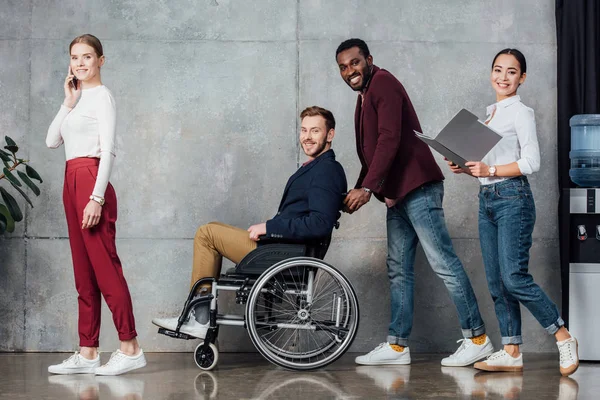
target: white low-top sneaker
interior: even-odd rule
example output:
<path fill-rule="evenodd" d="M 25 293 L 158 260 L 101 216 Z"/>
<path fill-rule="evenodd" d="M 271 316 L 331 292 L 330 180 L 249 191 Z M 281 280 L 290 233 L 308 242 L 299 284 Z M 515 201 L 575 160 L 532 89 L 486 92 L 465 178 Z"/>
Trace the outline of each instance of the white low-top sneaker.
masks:
<path fill-rule="evenodd" d="M 365 355 L 356 357 L 355 362 L 361 365 L 407 365 L 411 363 L 410 352 L 409 347 L 404 347 L 402 352 L 395 351 L 387 341 L 379 345 L 372 351 Z"/>
<path fill-rule="evenodd" d="M 204 339 L 209 328 L 209 324 L 201 324 L 196 321 L 195 315 L 195 311 L 191 309 L 191 311 L 186 322 L 181 326 L 180 331 L 181 332 L 200 339 Z M 151 322 L 155 325 L 172 331 L 176 330 L 178 322 L 178 317 L 173 318 L 154 318 Z"/>
<path fill-rule="evenodd" d="M 112 353 L 110 359 L 106 364 L 96 368 L 95 373 L 97 375 L 119 375 L 146 366 L 146 359 L 141 348 L 140 351 L 137 355 L 129 356 L 119 350 Z"/>
<path fill-rule="evenodd" d="M 100 359 L 99 354 L 95 359 L 91 360 L 84 358 L 79 352 L 75 352 L 73 355 L 59 364 L 48 366 L 48 373 L 59 374 L 83 374 L 94 373 L 96 368 L 100 367 Z"/>
<path fill-rule="evenodd" d="M 484 343 L 480 345 L 473 343 L 471 339 L 462 339 L 457 341 L 457 343 L 462 342 L 460 346 L 455 353 L 441 360 L 441 366 L 452 367 L 458 367 L 467 366 L 472 364 L 489 356 L 493 353 L 494 349 L 489 337 L 487 337 Z"/>
<path fill-rule="evenodd" d="M 578 349 L 578 345 L 577 340 L 573 337 L 563 341 L 557 342 L 558 347 L 560 356 L 560 371 L 563 376 L 568 376 L 572 374 L 577 370 L 579 366 Z"/>
<path fill-rule="evenodd" d="M 503 349 L 492 354 L 484 361 L 478 362 L 474 364 L 474 368 L 481 370 L 493 372 L 519 372 L 523 371 L 523 355 L 519 353 L 519 357 L 515 358 L 510 355 Z"/>

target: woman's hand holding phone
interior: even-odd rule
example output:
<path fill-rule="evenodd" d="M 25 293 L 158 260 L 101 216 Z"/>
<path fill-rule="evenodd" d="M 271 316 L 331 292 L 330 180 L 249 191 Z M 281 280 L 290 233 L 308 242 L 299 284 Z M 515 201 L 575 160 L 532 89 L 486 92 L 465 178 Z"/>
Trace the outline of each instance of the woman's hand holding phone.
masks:
<path fill-rule="evenodd" d="M 65 99 L 63 103 L 66 107 L 73 108 L 75 105 L 81 93 L 80 83 L 77 79 L 72 72 L 70 65 L 68 69 L 68 74 L 65 79 L 64 88 L 65 95 Z"/>

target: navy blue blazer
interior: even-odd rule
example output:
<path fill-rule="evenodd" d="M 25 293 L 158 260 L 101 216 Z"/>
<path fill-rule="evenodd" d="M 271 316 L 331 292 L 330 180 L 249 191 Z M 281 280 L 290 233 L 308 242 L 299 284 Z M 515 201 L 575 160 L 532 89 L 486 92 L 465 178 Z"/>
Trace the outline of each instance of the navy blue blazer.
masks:
<path fill-rule="evenodd" d="M 306 165 L 301 167 L 290 177 L 285 188 L 276 216 L 266 222 L 267 238 L 298 239 L 302 240 L 324 237 L 330 235 L 339 216 L 344 198 L 343 194 L 347 191 L 347 182 L 343 167 L 335 159 L 335 153 L 330 149 Z"/>

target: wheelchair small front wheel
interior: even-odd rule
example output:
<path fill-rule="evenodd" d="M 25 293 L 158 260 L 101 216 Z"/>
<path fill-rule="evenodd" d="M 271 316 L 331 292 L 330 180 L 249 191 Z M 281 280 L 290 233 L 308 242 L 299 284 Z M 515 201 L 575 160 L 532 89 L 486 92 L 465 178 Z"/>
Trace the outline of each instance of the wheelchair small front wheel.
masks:
<path fill-rule="evenodd" d="M 217 364 L 219 356 L 218 349 L 213 343 L 209 343 L 207 348 L 202 341 L 196 348 L 194 354 L 194 359 L 197 366 L 201 369 L 205 371 L 209 371 L 213 369 Z"/>

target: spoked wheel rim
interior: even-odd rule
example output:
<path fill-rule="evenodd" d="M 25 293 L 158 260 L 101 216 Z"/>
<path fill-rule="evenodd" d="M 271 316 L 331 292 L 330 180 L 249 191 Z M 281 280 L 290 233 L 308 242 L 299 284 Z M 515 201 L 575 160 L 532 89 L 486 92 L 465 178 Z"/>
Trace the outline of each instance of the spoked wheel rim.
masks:
<path fill-rule="evenodd" d="M 358 303 L 353 288 L 346 278 L 333 267 L 317 259 L 300 257 L 286 260 L 271 267 L 255 283 L 247 304 L 247 319 L 250 336 L 257 349 L 268 359 L 275 364 L 292 369 L 312 369 L 324 366 L 336 360 L 346 351 L 354 338 L 358 325 Z"/>

